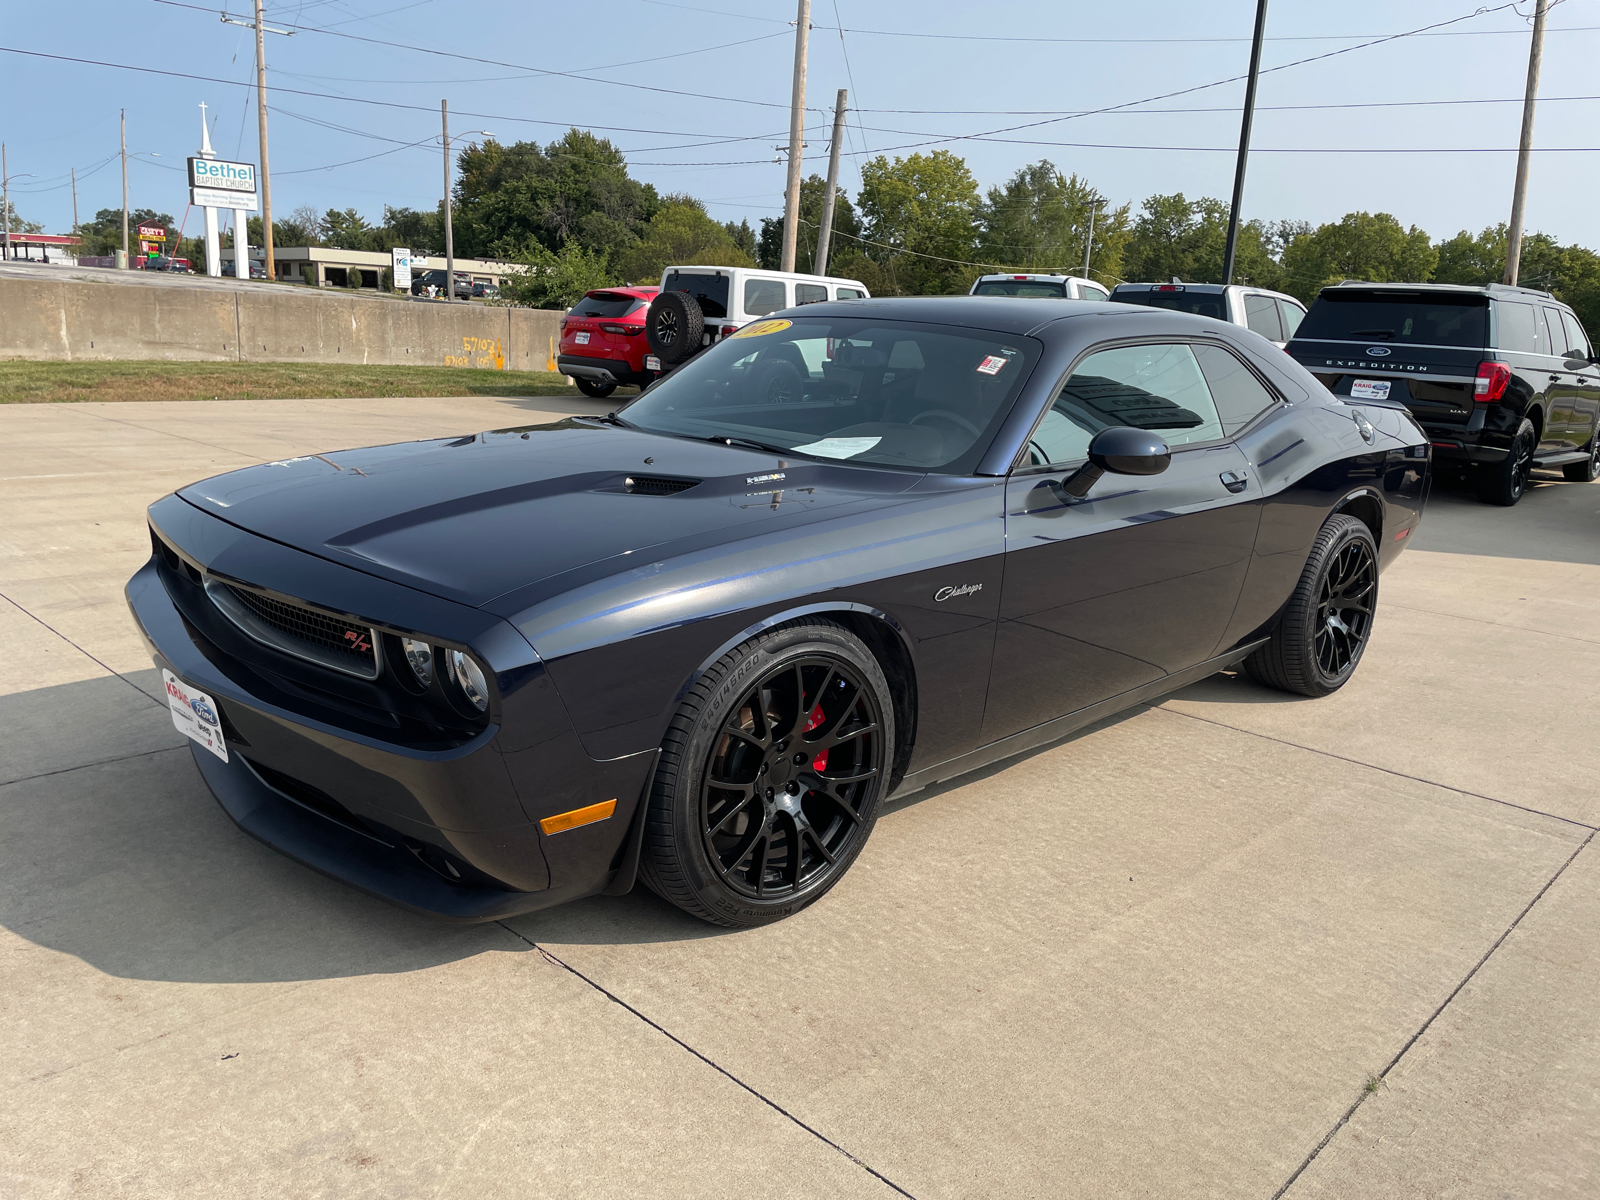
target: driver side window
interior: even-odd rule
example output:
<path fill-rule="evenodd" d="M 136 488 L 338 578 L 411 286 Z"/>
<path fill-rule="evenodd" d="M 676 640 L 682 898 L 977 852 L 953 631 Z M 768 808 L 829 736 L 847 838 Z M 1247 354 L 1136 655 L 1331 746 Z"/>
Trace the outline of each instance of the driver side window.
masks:
<path fill-rule="evenodd" d="M 1058 465 L 1085 460 L 1090 440 L 1101 430 L 1121 425 L 1159 432 L 1173 449 L 1223 438 L 1223 426 L 1205 377 L 1190 345 L 1178 343 L 1126 346 L 1094 352 L 1081 361 L 1063 387 L 1029 443 L 1029 465 Z"/>

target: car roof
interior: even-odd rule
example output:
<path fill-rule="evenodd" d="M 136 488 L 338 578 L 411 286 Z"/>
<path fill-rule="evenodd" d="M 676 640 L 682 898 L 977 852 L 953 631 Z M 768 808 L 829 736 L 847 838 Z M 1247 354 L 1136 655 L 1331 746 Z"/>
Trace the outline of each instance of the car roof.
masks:
<path fill-rule="evenodd" d="M 1339 283 L 1321 289 L 1319 296 L 1329 293 L 1347 293 L 1351 291 L 1431 292 L 1450 294 L 1469 294 L 1489 296 L 1520 296 L 1539 299 L 1546 302 L 1563 303 L 1545 291 L 1500 283 L 1483 284 L 1375 282 L 1353 280 L 1344 280 Z"/>
<path fill-rule="evenodd" d="M 1191 318 L 1186 314 L 1107 301 L 1072 300 L 1064 298 L 953 295 L 932 297 L 877 297 L 862 300 L 828 301 L 788 308 L 770 316 L 799 317 L 844 317 L 868 314 L 887 320 L 946 325 L 1023 335 L 1062 319 L 1100 314 L 1120 317 L 1141 314 L 1218 324 L 1208 318 Z"/>
<path fill-rule="evenodd" d="M 1007 281 L 1042 280 L 1063 281 L 1083 278 L 1066 274 L 1039 272 L 1026 273 L 1022 272 L 998 272 L 983 275 L 977 278 L 979 282 L 988 280 Z"/>
<path fill-rule="evenodd" d="M 1220 293 L 1230 286 L 1244 286 L 1209 283 L 1190 282 L 1181 281 L 1135 282 L 1125 282 L 1117 285 L 1113 290 L 1113 294 L 1118 291 L 1152 290 L 1164 287 L 1177 287 L 1198 292 L 1213 293 Z"/>

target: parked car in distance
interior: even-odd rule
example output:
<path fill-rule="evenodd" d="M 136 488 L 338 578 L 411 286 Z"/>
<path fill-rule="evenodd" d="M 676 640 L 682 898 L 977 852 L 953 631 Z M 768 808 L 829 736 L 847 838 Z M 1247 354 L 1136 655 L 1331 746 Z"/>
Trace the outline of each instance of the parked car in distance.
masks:
<path fill-rule="evenodd" d="M 617 413 L 258 464 L 184 487 L 149 508 L 152 553 L 127 585 L 127 598 L 203 779 L 241 829 L 323 873 L 413 910 L 479 922 L 645 884 L 695 917 L 730 927 L 768 925 L 817 901 L 851 868 L 885 801 L 1005 760 L 1237 664 L 1263 685 L 1314 698 L 1339 690 L 1359 667 L 1379 609 L 1380 573 L 1408 547 L 1429 490 L 1430 445 L 1402 404 L 1335 399 L 1300 365 L 1244 329 L 1185 314 L 1110 304 L 952 296 L 826 303 L 771 312 L 688 361 Z M 772 363 L 799 374 L 784 402 L 766 402 Z M 920 868 L 887 853 L 873 865 L 878 878 Z M 175 830 L 175 872 L 188 840 Z"/>
<path fill-rule="evenodd" d="M 647 307 L 660 290 L 654 286 L 627 286 L 591 290 L 561 319 L 556 370 L 572 378 L 583 395 L 595 398 L 608 397 L 619 385 L 643 388 L 656 376 L 644 367 L 649 350 L 644 334 Z"/>
<path fill-rule="evenodd" d="M 970 296 L 1010 296 L 1032 298 L 1060 298 L 1105 301 L 1110 295 L 1103 286 L 1086 278 L 1057 274 L 989 274 L 978 277 L 969 291 Z"/>
<path fill-rule="evenodd" d="M 1589 482 L 1600 476 L 1600 359 L 1572 308 L 1543 291 L 1504 285 L 1380 284 L 1350 281 L 1321 290 L 1288 348 L 1289 354 L 1313 373 L 1336 395 L 1358 401 L 1381 399 L 1403 403 L 1429 435 L 1437 462 L 1464 466 L 1474 474 L 1479 498 L 1492 504 L 1513 505 L 1524 495 L 1533 468 L 1560 469 L 1567 480 Z"/>
<path fill-rule="evenodd" d="M 436 289 L 436 297 L 444 297 L 447 271 L 440 269 L 430 269 L 413 273 L 411 292 L 412 296 L 425 296 L 430 285 Z M 461 299 L 470 299 L 473 294 L 473 283 L 469 273 L 457 271 L 455 275 L 454 297 Z"/>
<path fill-rule="evenodd" d="M 1118 302 L 1145 305 L 1210 317 L 1248 328 L 1283 348 L 1293 336 L 1306 312 L 1305 306 L 1294 297 L 1268 290 L 1240 285 L 1185 283 L 1175 279 L 1168 283 L 1126 283 L 1117 285 L 1111 292 L 1111 299 Z"/>
<path fill-rule="evenodd" d="M 264 264 L 253 261 L 249 263 L 248 275 L 250 279 L 266 279 L 267 277 Z M 220 274 L 225 277 L 236 277 L 235 262 L 229 257 L 223 260 L 220 267 Z"/>
<path fill-rule="evenodd" d="M 870 298 L 868 288 L 858 280 L 780 272 L 762 269 L 703 266 L 667 266 L 646 317 L 646 334 L 651 352 L 644 364 L 653 377 L 675 368 L 750 323 L 784 309 L 823 302 Z"/>
<path fill-rule="evenodd" d="M 500 293 L 498 287 L 493 283 L 478 281 L 472 284 L 471 294 L 473 298 L 483 298 L 487 299 L 498 298 Z"/>

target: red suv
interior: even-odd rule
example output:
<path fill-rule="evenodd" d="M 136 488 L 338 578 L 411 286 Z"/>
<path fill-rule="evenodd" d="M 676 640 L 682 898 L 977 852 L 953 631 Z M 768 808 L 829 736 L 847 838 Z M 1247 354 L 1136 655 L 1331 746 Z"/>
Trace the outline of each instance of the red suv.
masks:
<path fill-rule="evenodd" d="M 557 364 L 558 372 L 572 377 L 582 394 L 599 399 L 610 395 L 618 385 L 645 387 L 657 374 L 646 371 L 645 358 L 650 352 L 645 333 L 645 320 L 650 301 L 660 292 L 657 286 L 626 286 L 589 291 L 562 319 Z"/>

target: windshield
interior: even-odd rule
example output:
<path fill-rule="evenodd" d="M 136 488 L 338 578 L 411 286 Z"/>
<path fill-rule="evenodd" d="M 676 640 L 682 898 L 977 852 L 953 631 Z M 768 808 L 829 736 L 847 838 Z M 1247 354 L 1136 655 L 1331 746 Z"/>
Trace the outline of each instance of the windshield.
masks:
<path fill-rule="evenodd" d="M 1119 293 L 1113 296 L 1116 301 L 1139 304 L 1219 319 L 1227 320 L 1224 294 L 1217 292 L 1201 292 L 1185 290 L 1152 291 Z"/>
<path fill-rule="evenodd" d="M 619 414 L 629 424 L 651 431 L 696 438 L 734 438 L 812 457 L 961 474 L 971 472 L 1039 356 L 1039 343 L 1019 336 L 864 318 L 762 320 L 740 330 L 666 376 Z"/>
<path fill-rule="evenodd" d="M 584 317 L 607 318 L 620 318 L 646 306 L 644 300 L 624 294 L 604 292 L 587 295 L 574 306 L 569 315 Z"/>
<path fill-rule="evenodd" d="M 666 276 L 662 286 L 663 291 L 682 291 L 695 298 L 705 316 L 725 319 L 728 315 L 729 287 L 729 276 L 706 273 L 672 272 Z"/>
<path fill-rule="evenodd" d="M 1062 298 L 1067 295 L 1064 284 L 1060 282 L 1017 280 L 995 280 L 979 282 L 971 294 L 982 296 L 1011 296 L 1041 298 Z"/>
<path fill-rule="evenodd" d="M 1322 293 L 1314 302 L 1296 332 L 1296 339 L 1339 340 L 1456 347 L 1483 348 L 1487 340 L 1487 296 L 1471 294 L 1339 290 Z"/>

